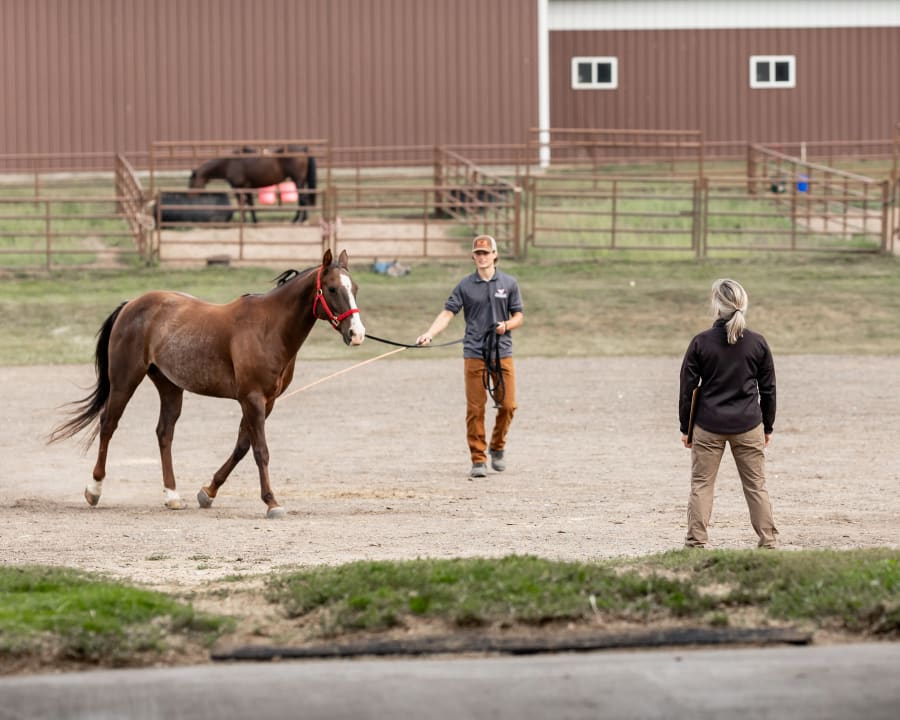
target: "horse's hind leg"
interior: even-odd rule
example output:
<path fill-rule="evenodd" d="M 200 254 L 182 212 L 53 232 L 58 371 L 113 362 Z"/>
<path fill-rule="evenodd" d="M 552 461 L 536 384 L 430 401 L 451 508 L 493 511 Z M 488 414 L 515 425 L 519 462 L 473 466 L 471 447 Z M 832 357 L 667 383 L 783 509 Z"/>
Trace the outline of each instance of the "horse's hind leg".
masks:
<path fill-rule="evenodd" d="M 110 394 L 100 416 L 98 456 L 92 473 L 93 481 L 85 490 L 84 496 L 89 505 L 94 506 L 98 504 L 102 491 L 102 483 L 106 475 L 106 464 L 109 445 L 125 407 L 143 378 L 144 374 L 143 370 L 130 369 L 130 373 L 122 374 L 110 371 Z"/>
<path fill-rule="evenodd" d="M 298 200 L 298 210 L 292 220 L 292 223 L 304 223 L 308 218 L 308 214 L 306 208 L 305 196 L 301 193 Z"/>
<path fill-rule="evenodd" d="M 177 492 L 172 457 L 172 444 L 175 425 L 181 413 L 183 400 L 183 390 L 168 379 L 155 366 L 151 366 L 148 375 L 156 387 L 160 397 L 160 413 L 156 431 L 160 451 L 166 507 L 175 510 L 185 509 L 186 505 Z"/>

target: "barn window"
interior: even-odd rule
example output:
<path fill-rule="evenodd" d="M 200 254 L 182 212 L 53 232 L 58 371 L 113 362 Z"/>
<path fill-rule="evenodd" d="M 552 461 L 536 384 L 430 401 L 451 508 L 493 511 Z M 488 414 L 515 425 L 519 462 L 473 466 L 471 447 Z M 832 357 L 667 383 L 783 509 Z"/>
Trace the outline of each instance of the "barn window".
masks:
<path fill-rule="evenodd" d="M 796 61 L 795 56 L 750 56 L 750 88 L 793 88 L 796 84 Z"/>
<path fill-rule="evenodd" d="M 618 78 L 616 57 L 572 57 L 572 89 L 616 89 Z"/>

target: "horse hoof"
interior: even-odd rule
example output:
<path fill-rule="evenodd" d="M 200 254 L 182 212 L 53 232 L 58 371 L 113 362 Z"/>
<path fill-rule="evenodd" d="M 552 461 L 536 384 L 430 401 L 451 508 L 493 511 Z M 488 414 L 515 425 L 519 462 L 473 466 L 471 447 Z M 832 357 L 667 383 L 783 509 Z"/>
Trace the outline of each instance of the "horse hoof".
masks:
<path fill-rule="evenodd" d="M 179 498 L 173 498 L 165 501 L 165 508 L 172 510 L 182 510 L 186 508 L 186 502 Z"/>
<path fill-rule="evenodd" d="M 205 490 L 206 489 L 201 488 L 197 495 L 197 499 L 198 503 L 201 508 L 208 508 L 212 507 L 213 502 L 213 498 L 210 497 Z"/>
<path fill-rule="evenodd" d="M 286 517 L 287 511 L 283 507 L 279 506 L 275 506 L 268 509 L 266 515 L 267 519 L 278 519 Z"/>
<path fill-rule="evenodd" d="M 88 504 L 93 507 L 97 505 L 101 496 L 90 493 L 87 489 L 84 492 L 84 496 Z"/>

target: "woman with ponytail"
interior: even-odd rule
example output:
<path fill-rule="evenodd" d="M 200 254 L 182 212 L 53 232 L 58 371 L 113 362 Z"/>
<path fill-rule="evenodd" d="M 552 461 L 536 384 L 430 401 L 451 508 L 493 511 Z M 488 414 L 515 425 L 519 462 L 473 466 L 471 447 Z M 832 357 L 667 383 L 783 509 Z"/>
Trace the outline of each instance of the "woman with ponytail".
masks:
<path fill-rule="evenodd" d="M 745 289 L 734 280 L 722 279 L 713 282 L 711 302 L 715 320 L 713 326 L 693 338 L 684 356 L 680 376 L 679 415 L 683 446 L 692 450 L 691 489 L 688 505 L 686 547 L 707 547 L 716 476 L 727 442 L 734 458 L 750 513 L 751 524 L 759 539 L 758 547 L 775 548 L 777 534 L 765 480 L 765 448 L 769 445 L 776 413 L 776 384 L 773 358 L 765 337 L 746 328 L 748 298 Z M 699 386 L 695 401 L 692 415 L 692 395 Z M 689 426 L 692 416 L 694 422 L 691 437 Z"/>

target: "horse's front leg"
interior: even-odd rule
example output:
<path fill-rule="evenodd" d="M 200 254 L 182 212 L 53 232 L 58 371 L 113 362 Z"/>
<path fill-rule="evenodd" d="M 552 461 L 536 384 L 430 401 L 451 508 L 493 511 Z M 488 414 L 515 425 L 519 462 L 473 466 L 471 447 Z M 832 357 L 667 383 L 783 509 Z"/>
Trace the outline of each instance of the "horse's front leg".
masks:
<path fill-rule="evenodd" d="M 257 222 L 257 217 L 255 211 L 255 207 L 253 199 L 253 193 L 246 193 L 246 200 L 247 204 L 250 209 L 250 213 L 253 223 L 256 224 Z"/>
<path fill-rule="evenodd" d="M 219 490 L 234 469 L 247 453 L 251 446 L 250 434 L 243 419 L 242 419 L 236 444 L 231 454 L 220 468 L 216 471 L 210 484 L 201 488 L 196 497 L 201 508 L 210 508 Z"/>
<path fill-rule="evenodd" d="M 237 441 L 234 450 L 215 474 L 210 485 L 202 487 L 197 496 L 198 504 L 205 509 L 211 507 L 218 491 L 225 482 L 238 463 L 243 459 L 253 444 L 246 409 L 245 410 L 241 422 Z M 269 491 L 263 490 L 263 500 L 271 510 L 273 506 L 266 500 L 266 492 L 274 503 L 274 498 L 268 483 L 268 456 L 266 452 L 266 475 L 265 486 Z M 274 406 L 274 398 L 266 401 L 263 420 L 268 417 Z M 275 502 L 276 512 L 266 513 L 270 517 L 279 517 L 285 513 Z M 261 471 L 261 487 L 263 482 Z"/>
<path fill-rule="evenodd" d="M 261 497 L 267 508 L 266 516 L 271 519 L 285 516 L 286 512 L 279 504 L 275 498 L 270 485 L 268 468 L 269 460 L 269 454 L 265 434 L 265 420 L 271 407 L 261 394 L 252 394 L 241 401 L 244 421 L 249 432 L 254 458 L 258 467 Z"/>

